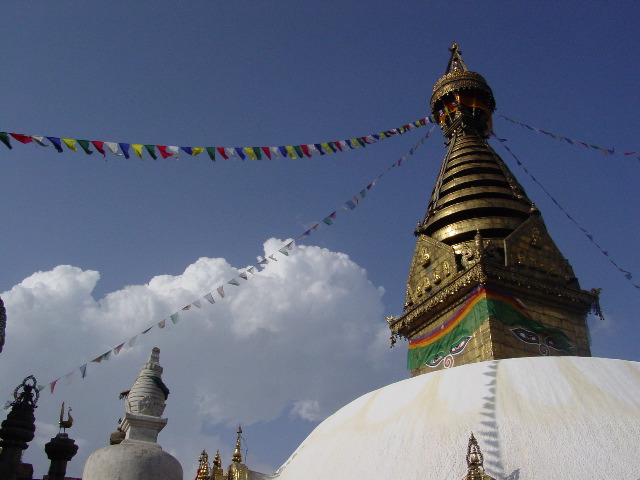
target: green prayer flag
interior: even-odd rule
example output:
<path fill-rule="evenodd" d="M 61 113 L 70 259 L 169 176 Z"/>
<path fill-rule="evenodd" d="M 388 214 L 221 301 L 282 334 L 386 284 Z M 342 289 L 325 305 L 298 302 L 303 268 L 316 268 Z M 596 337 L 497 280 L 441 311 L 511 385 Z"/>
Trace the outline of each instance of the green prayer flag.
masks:
<path fill-rule="evenodd" d="M 172 319 L 173 324 L 177 324 L 179 320 L 179 312 L 178 314 L 177 312 L 171 315 L 170 314 L 171 321 Z"/>
<path fill-rule="evenodd" d="M 262 153 L 260 147 L 252 147 L 252 149 L 256 156 L 258 160 L 262 160 Z"/>
<path fill-rule="evenodd" d="M 209 156 L 212 161 L 215 161 L 215 147 L 205 147 L 207 152 Z"/>
<path fill-rule="evenodd" d="M 331 149 L 334 153 L 337 152 L 337 146 L 336 148 L 332 142 L 328 142 L 328 144 Z"/>
<path fill-rule="evenodd" d="M 294 146 L 294 148 L 296 152 L 297 153 L 299 158 L 304 158 L 304 156 L 301 148 L 299 147 L 301 146 Z"/>
<path fill-rule="evenodd" d="M 8 134 L 5 132 L 0 132 L 0 141 L 6 145 L 9 149 L 12 149 L 12 145 L 10 144 L 10 140 Z"/>
<path fill-rule="evenodd" d="M 87 155 L 88 153 L 89 155 L 93 153 L 93 151 L 89 149 L 89 141 L 85 140 L 77 140 L 78 143 Z"/>
<path fill-rule="evenodd" d="M 356 138 L 356 139 L 358 142 L 362 147 L 366 147 L 366 143 L 360 138 Z"/>
<path fill-rule="evenodd" d="M 236 286 L 239 286 L 240 285 L 238 281 L 234 279 L 231 280 L 226 283 Z"/>
<path fill-rule="evenodd" d="M 153 145 L 144 145 L 145 149 L 149 152 L 150 156 L 155 160 L 157 160 L 157 156 L 155 152 L 155 146 Z"/>

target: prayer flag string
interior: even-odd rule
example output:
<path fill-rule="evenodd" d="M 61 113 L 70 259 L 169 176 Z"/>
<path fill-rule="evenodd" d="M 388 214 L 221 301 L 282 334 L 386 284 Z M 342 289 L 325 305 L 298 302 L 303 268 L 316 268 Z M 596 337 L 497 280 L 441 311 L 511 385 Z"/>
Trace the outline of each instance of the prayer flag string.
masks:
<path fill-rule="evenodd" d="M 250 266 L 235 277 L 225 282 L 221 285 L 161 320 L 151 325 L 141 332 L 104 353 L 97 356 L 88 362 L 46 384 L 36 386 L 39 392 L 47 388 L 52 395 L 60 379 L 64 377 L 66 385 L 71 383 L 74 377 L 79 373 L 81 380 L 87 377 L 89 364 L 107 362 L 112 356 L 117 356 L 124 347 L 132 348 L 136 343 L 139 337 L 148 333 L 154 328 L 163 329 L 167 326 L 167 318 L 175 325 L 181 320 L 179 311 L 189 311 L 194 307 L 200 309 L 206 304 L 201 300 L 205 300 L 208 304 L 215 304 L 217 300 L 224 299 L 230 289 L 229 285 L 233 287 L 240 287 L 244 281 L 250 280 L 256 273 L 256 266 Z M 296 237 L 298 242 L 305 240 L 311 235 L 312 231 L 317 231 L 321 225 L 331 226 L 338 215 L 338 211 L 347 211 L 355 209 L 382 176 L 396 167 L 400 167 L 404 161 L 418 149 L 433 132 L 433 126 L 411 149 L 352 197 L 300 235 Z M 259 257 L 258 265 L 264 270 L 270 262 L 276 262 L 283 257 L 288 257 L 297 240 L 291 240 L 275 251 L 264 258 Z M 10 406 L 11 400 L 5 404 L 5 410 Z"/>
<path fill-rule="evenodd" d="M 594 149 L 600 151 L 606 155 L 611 155 L 618 154 L 628 156 L 636 155 L 639 151 L 622 152 L 618 151 L 614 148 L 608 149 L 592 144 L 572 139 L 537 128 L 512 119 L 506 116 L 498 114 L 494 115 L 518 125 L 529 130 L 546 135 L 555 139 L 566 142 L 575 146 L 581 146 L 590 149 Z M 640 161 L 640 155 L 635 157 Z"/>
<path fill-rule="evenodd" d="M 496 137 L 503 144 L 503 146 L 516 161 L 517 164 L 543 191 L 569 220 L 580 229 L 587 238 L 608 260 L 636 289 L 640 289 L 640 285 L 633 282 L 633 277 L 632 273 L 620 267 L 616 261 L 610 256 L 609 252 L 603 249 L 596 241 L 593 235 L 572 217 L 526 167 L 506 144 L 507 140 Z"/>
<path fill-rule="evenodd" d="M 181 152 L 194 157 L 205 151 L 212 162 L 220 158 L 245 160 L 249 158 L 254 161 L 266 158 L 270 160 L 277 158 L 309 158 L 313 156 L 332 154 L 365 147 L 387 138 L 405 134 L 417 128 L 421 128 L 429 123 L 438 124 L 439 117 L 430 115 L 413 122 L 381 132 L 337 141 L 331 141 L 299 145 L 279 146 L 244 147 L 218 147 L 214 146 L 202 147 L 156 145 L 152 144 L 80 140 L 78 139 L 5 132 L 0 132 L 0 140 L 7 148 L 12 149 L 11 138 L 22 144 L 34 143 L 42 147 L 54 147 L 60 154 L 65 151 L 63 145 L 69 150 L 77 152 L 79 147 L 85 154 L 90 155 L 94 153 L 93 146 L 105 159 L 107 150 L 114 155 L 130 159 L 132 151 L 140 160 L 145 160 L 145 153 L 155 160 L 158 160 L 158 154 L 164 159 L 171 157 L 179 158 Z M 453 102 L 443 107 L 439 114 L 445 115 L 454 110 L 458 106 L 458 102 Z"/>

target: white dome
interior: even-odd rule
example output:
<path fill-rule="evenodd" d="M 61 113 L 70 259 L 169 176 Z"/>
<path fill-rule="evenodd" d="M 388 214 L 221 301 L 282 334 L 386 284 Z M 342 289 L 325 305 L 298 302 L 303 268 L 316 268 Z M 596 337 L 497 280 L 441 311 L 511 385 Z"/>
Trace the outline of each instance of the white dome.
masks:
<path fill-rule="evenodd" d="M 123 440 L 120 444 L 107 446 L 92 453 L 86 462 L 82 477 L 85 480 L 142 480 L 146 479 L 159 480 L 183 480 L 183 470 L 178 460 L 165 451 L 156 443 L 134 440 Z"/>
<path fill-rule="evenodd" d="M 640 362 L 582 357 L 536 357 L 483 362 L 425 374 L 390 385 L 365 395 L 347 405 L 320 424 L 298 448 L 277 473 L 277 480 L 366 480 L 461 479 L 467 472 L 465 456 L 470 432 L 474 433 L 482 450 L 486 472 L 497 479 L 524 480 L 557 478 L 566 480 L 590 478 L 635 479 L 640 476 L 640 456 L 637 451 L 640 434 Z"/>

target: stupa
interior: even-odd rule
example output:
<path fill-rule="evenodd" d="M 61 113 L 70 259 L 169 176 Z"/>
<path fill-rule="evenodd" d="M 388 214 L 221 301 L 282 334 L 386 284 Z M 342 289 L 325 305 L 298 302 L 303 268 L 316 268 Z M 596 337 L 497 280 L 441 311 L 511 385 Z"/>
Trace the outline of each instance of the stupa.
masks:
<path fill-rule="evenodd" d="M 83 480 L 183 480 L 183 470 L 178 460 L 163 450 L 157 442 L 158 433 L 167 425 L 168 418 L 162 418 L 169 390 L 162 380 L 163 369 L 159 363 L 159 348 L 153 348 L 148 362 L 142 365 L 141 370 L 125 400 L 125 415 L 120 427 L 126 437 L 120 442 L 101 448 L 90 455 L 84 467 Z"/>

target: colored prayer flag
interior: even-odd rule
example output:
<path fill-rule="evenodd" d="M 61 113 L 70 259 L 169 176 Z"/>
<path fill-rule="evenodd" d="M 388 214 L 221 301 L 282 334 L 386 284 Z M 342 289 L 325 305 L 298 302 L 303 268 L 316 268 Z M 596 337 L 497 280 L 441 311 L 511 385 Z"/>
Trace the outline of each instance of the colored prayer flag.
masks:
<path fill-rule="evenodd" d="M 119 156 L 123 155 L 119 153 L 118 152 L 118 144 L 115 142 L 104 142 L 104 143 L 111 152 L 113 154 Z"/>
<path fill-rule="evenodd" d="M 238 147 L 235 149 L 237 153 L 243 161 L 247 158 L 246 157 L 242 148 Z"/>
<path fill-rule="evenodd" d="M 10 145 L 10 140 L 8 135 L 7 132 L 0 132 L 0 141 L 7 146 L 7 148 L 11 149 L 13 148 L 11 144 Z"/>
<path fill-rule="evenodd" d="M 192 155 L 193 153 L 193 151 L 191 147 L 187 147 L 181 146 L 180 149 L 181 149 L 186 153 L 189 155 Z"/>
<path fill-rule="evenodd" d="M 124 155 L 126 159 L 129 159 L 130 157 L 129 153 L 130 145 L 131 144 L 123 143 L 119 143 L 120 148 Z"/>
<path fill-rule="evenodd" d="M 77 151 L 77 149 L 75 145 L 75 140 L 73 139 L 61 138 L 61 139 L 65 144 L 68 148 L 74 151 Z"/>
<path fill-rule="evenodd" d="M 24 144 L 31 143 L 33 140 L 30 136 L 16 133 L 10 133 L 11 136 L 18 141 Z"/>
<path fill-rule="evenodd" d="M 222 299 L 225 295 L 224 288 L 225 287 L 221 286 L 217 288 L 217 291 Z"/>
<path fill-rule="evenodd" d="M 258 160 L 262 160 L 262 155 L 260 147 L 252 147 L 252 149 L 255 155 Z"/>
<path fill-rule="evenodd" d="M 209 303 L 214 304 L 215 302 L 215 301 L 211 293 L 209 293 L 204 296 L 204 297 Z"/>
<path fill-rule="evenodd" d="M 141 144 L 131 144 L 131 148 L 133 149 L 135 153 L 140 159 L 144 160 L 143 156 L 142 155 L 142 151 L 143 145 Z"/>
<path fill-rule="evenodd" d="M 224 148 L 220 147 L 216 147 L 217 152 L 225 159 L 227 160 L 229 159 L 226 153 Z"/>
<path fill-rule="evenodd" d="M 304 153 L 307 158 L 311 158 L 311 153 L 309 150 L 309 145 L 300 145 L 300 151 L 301 149 L 303 154 Z M 302 158 L 302 155 L 300 155 L 300 158 Z"/>
<path fill-rule="evenodd" d="M 321 155 L 325 155 L 325 153 L 321 144 L 314 144 L 314 145 L 318 151 Z"/>
<path fill-rule="evenodd" d="M 89 147 L 89 141 L 85 140 L 77 140 L 78 144 L 79 144 L 86 154 L 92 154 L 93 152 Z"/>
<path fill-rule="evenodd" d="M 256 159 L 255 153 L 251 147 L 244 147 L 243 149 L 246 153 L 251 159 L 251 160 L 255 161 Z"/>
<path fill-rule="evenodd" d="M 103 157 L 106 157 L 106 153 L 104 149 L 104 142 L 100 141 L 91 141 L 91 142 L 99 153 L 101 153 Z"/>
<path fill-rule="evenodd" d="M 231 285 L 238 286 L 240 285 L 238 281 L 234 279 L 231 280 L 227 282 L 227 283 Z"/>
<path fill-rule="evenodd" d="M 174 325 L 178 323 L 180 319 L 179 316 L 179 312 L 178 314 L 177 312 L 171 315 L 170 314 L 170 318 Z"/>
<path fill-rule="evenodd" d="M 81 374 L 81 378 L 85 378 L 86 376 L 87 364 L 85 364 L 79 367 Z"/>
<path fill-rule="evenodd" d="M 116 356 L 124 346 L 124 343 L 121 343 L 121 344 L 114 348 L 113 351 Z"/>
<path fill-rule="evenodd" d="M 157 326 L 161 329 L 165 328 L 166 322 L 166 320 L 164 319 L 158 323 Z"/>
<path fill-rule="evenodd" d="M 213 161 L 215 161 L 215 148 L 213 147 L 206 147 L 206 150 L 208 154 L 210 159 Z"/>
<path fill-rule="evenodd" d="M 203 152 L 204 152 L 205 148 L 203 147 L 194 147 L 193 146 L 191 155 L 195 157 Z"/>
<path fill-rule="evenodd" d="M 287 153 L 288 151 L 289 156 L 291 159 L 295 159 L 296 157 L 295 150 L 294 152 L 293 146 L 285 146 Z"/>
<path fill-rule="evenodd" d="M 267 156 L 270 160 L 272 159 L 271 154 L 271 149 L 270 151 L 269 147 L 261 147 L 262 150 Z"/>
<path fill-rule="evenodd" d="M 151 157 L 155 160 L 157 160 L 157 156 L 155 152 L 155 146 L 153 145 L 149 145 L 145 144 L 144 146 L 145 148 L 148 152 Z"/>
<path fill-rule="evenodd" d="M 169 152 L 167 146 L 159 145 L 155 146 L 158 150 L 163 159 L 165 159 L 169 157 L 174 155 L 174 153 Z"/>

